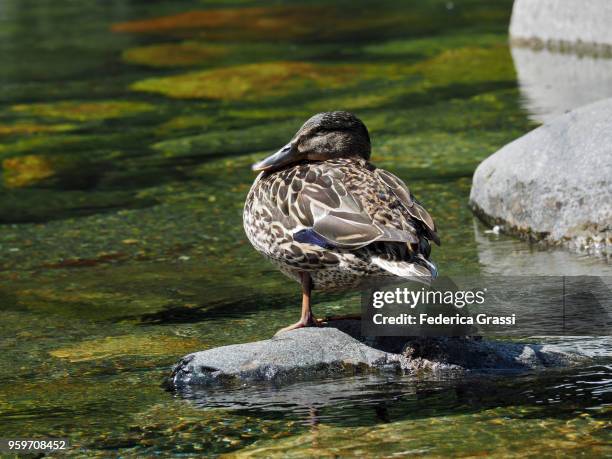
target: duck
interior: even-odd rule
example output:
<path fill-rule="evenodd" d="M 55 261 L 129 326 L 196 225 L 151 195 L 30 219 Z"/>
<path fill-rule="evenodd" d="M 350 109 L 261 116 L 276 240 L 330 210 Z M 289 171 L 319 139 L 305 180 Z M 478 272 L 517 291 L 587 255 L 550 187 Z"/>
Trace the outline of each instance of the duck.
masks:
<path fill-rule="evenodd" d="M 372 164 L 370 135 L 364 123 L 352 113 L 344 111 L 317 113 L 306 121 L 289 142 L 278 151 L 253 165 L 252 169 L 259 172 L 246 197 L 243 214 L 243 224 L 246 235 L 255 250 L 273 263 L 281 272 L 301 285 L 302 295 L 301 317 L 297 322 L 280 330 L 276 334 L 304 327 L 319 326 L 324 322 L 313 315 L 311 300 L 313 291 L 331 292 L 356 290 L 388 280 L 409 279 L 429 283 L 438 275 L 437 266 L 430 260 L 431 242 L 441 245 L 434 220 L 399 177 Z"/>

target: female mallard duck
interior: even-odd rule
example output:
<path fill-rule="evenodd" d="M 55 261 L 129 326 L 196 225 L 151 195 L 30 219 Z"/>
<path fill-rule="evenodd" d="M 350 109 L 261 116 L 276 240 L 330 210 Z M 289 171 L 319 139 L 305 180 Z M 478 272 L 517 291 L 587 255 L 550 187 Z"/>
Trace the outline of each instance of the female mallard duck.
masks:
<path fill-rule="evenodd" d="M 349 112 L 338 111 L 316 114 L 303 125 L 288 144 L 272 155 L 254 165 L 253 169 L 261 172 L 248 193 L 243 214 L 245 233 L 255 249 L 276 264 L 283 273 L 301 283 L 303 295 L 301 320 L 280 332 L 318 324 L 311 311 L 311 290 L 332 291 L 357 288 L 369 281 L 388 276 L 404 278 L 417 277 L 430 280 L 436 276 L 436 266 L 429 260 L 430 250 L 429 239 L 439 244 L 435 225 L 430 215 L 413 197 L 404 183 L 394 175 L 369 163 L 371 148 L 369 134 L 363 122 Z"/>

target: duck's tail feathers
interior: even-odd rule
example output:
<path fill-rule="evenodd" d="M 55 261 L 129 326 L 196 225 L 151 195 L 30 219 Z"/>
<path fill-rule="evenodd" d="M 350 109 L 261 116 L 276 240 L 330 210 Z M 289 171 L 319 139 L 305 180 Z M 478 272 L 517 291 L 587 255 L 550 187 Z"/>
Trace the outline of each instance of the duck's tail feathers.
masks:
<path fill-rule="evenodd" d="M 421 254 L 418 255 L 419 261 L 420 263 L 425 265 L 427 269 L 431 272 L 432 279 L 435 279 L 438 275 L 438 270 L 435 264 L 430 261 Z"/>
<path fill-rule="evenodd" d="M 420 264 L 406 261 L 395 261 L 387 260 L 377 256 L 371 257 L 371 262 L 386 271 L 396 276 L 403 278 L 410 278 L 419 281 L 428 283 L 435 278 L 437 270 L 431 272 L 428 264 L 427 267 Z"/>

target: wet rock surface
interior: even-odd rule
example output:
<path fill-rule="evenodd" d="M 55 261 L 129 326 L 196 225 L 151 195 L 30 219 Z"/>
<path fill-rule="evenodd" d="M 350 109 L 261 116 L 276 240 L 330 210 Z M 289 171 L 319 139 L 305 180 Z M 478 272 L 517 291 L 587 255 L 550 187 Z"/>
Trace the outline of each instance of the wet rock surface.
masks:
<path fill-rule="evenodd" d="M 609 248 L 612 243 L 610 230 L 612 226 L 612 131 L 608 128 L 612 122 L 612 99 L 606 99 L 568 113 L 536 129 L 505 146 L 480 164 L 475 172 L 469 201 L 477 215 L 490 225 L 500 225 L 504 230 L 551 243 L 566 245 L 574 249 L 594 253 L 609 253 Z"/>
<path fill-rule="evenodd" d="M 169 387 L 178 389 L 191 386 L 236 385 L 247 383 L 268 382 L 280 384 L 337 376 L 344 376 L 368 373 L 463 373 L 470 370 L 503 370 L 520 371 L 572 365 L 585 359 L 579 355 L 563 352 L 552 346 L 492 341 L 471 337 L 445 337 L 433 338 L 389 337 L 359 338 L 360 321 L 348 320 L 335 322 L 333 327 L 309 328 L 290 331 L 266 340 L 220 347 L 190 354 L 182 358 L 173 369 L 171 376 L 167 382 Z"/>

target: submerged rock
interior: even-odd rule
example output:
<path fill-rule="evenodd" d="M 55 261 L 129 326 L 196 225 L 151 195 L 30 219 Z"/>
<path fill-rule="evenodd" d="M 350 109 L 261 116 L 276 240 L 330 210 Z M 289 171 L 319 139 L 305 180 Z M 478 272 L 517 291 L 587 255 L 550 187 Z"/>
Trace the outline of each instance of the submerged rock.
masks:
<path fill-rule="evenodd" d="M 491 225 L 502 225 L 505 230 L 555 244 L 562 244 L 591 253 L 608 253 L 612 240 L 612 130 L 612 99 L 607 99 L 570 112 L 540 127 L 507 145 L 481 163 L 475 171 L 470 198 L 471 205 L 478 216 Z"/>
<path fill-rule="evenodd" d="M 410 338 L 393 337 L 359 338 L 360 322 L 347 320 L 334 322 L 335 327 L 309 328 L 290 331 L 267 340 L 221 347 L 193 353 L 182 358 L 173 369 L 168 385 L 174 388 L 196 385 L 234 385 L 249 382 L 270 382 L 278 384 L 335 376 L 351 375 L 372 372 L 411 373 L 420 372 L 463 372 L 467 370 L 526 370 L 555 366 L 565 366 L 581 360 L 580 356 L 562 352 L 548 346 L 487 341 L 468 337 Z"/>

